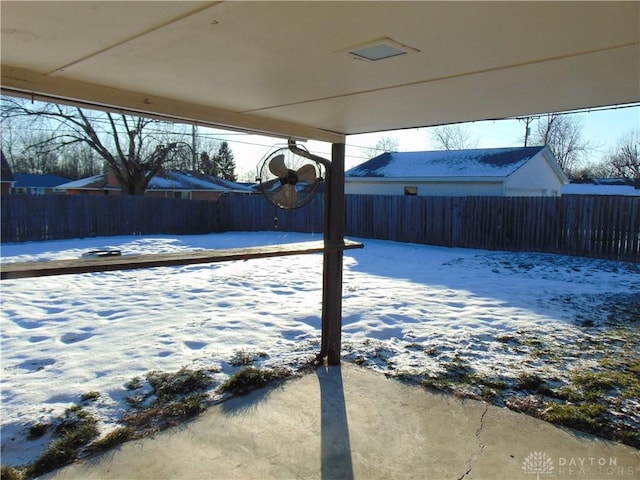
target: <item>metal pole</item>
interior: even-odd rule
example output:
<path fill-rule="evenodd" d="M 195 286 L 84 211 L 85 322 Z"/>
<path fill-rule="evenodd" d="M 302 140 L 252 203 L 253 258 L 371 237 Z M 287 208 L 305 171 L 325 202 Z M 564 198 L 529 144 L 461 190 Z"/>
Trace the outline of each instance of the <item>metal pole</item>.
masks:
<path fill-rule="evenodd" d="M 197 128 L 196 124 L 192 124 L 192 143 L 191 147 L 192 151 L 192 170 L 194 173 L 197 169 L 197 163 L 196 142 L 196 134 Z"/>
<path fill-rule="evenodd" d="M 324 225 L 324 234 L 325 250 L 323 260 L 322 334 L 320 359 L 331 365 L 340 365 L 342 313 L 342 288 L 343 254 L 345 223 L 344 171 L 345 153 L 345 143 L 337 143 L 332 145 L 332 159 L 325 186 Z"/>

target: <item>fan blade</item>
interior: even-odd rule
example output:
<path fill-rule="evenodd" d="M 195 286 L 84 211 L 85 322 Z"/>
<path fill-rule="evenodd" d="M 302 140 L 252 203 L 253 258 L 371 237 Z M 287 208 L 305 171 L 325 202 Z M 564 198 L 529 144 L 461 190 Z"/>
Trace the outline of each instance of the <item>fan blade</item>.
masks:
<path fill-rule="evenodd" d="M 277 204 L 283 208 L 293 208 L 297 200 L 297 192 L 294 185 L 289 184 L 285 184 L 279 191 L 274 194 L 272 198 Z"/>
<path fill-rule="evenodd" d="M 309 164 L 305 164 L 301 168 L 297 170 L 296 174 L 298 178 L 298 181 L 313 182 L 316 180 L 316 172 L 314 167 Z"/>
<path fill-rule="evenodd" d="M 284 185 L 284 191 L 287 202 L 286 206 L 289 207 L 293 207 L 295 204 L 297 200 L 297 193 L 296 189 L 294 185 L 286 184 L 288 185 Z"/>
<path fill-rule="evenodd" d="M 271 173 L 279 178 L 285 178 L 288 174 L 288 170 L 284 162 L 284 155 L 281 154 L 274 157 L 270 160 L 269 165 L 269 169 Z"/>

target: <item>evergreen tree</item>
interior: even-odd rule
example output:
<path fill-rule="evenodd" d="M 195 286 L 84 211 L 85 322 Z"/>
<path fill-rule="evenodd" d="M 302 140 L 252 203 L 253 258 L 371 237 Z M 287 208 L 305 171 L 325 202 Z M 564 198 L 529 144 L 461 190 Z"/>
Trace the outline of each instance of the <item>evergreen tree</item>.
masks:
<path fill-rule="evenodd" d="M 217 163 L 215 157 L 213 160 L 209 155 L 209 154 L 203 151 L 200 155 L 200 172 L 206 175 L 217 177 L 219 176 L 219 167 Z"/>
<path fill-rule="evenodd" d="M 233 154 L 227 142 L 223 141 L 220 146 L 216 155 L 215 162 L 218 167 L 218 176 L 221 178 L 232 181 L 236 181 L 237 177 L 235 173 L 235 169 L 236 167 Z"/>

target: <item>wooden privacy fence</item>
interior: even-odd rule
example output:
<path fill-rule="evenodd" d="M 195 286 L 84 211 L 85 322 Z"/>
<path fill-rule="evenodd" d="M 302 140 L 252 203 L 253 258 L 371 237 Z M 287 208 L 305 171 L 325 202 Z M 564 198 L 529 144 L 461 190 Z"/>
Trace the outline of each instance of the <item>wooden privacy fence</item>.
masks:
<path fill-rule="evenodd" d="M 346 230 L 348 235 L 453 247 L 547 252 L 640 262 L 640 197 L 602 196 L 530 197 L 435 197 L 347 195 Z"/>
<path fill-rule="evenodd" d="M 438 197 L 346 195 L 346 231 L 349 236 L 454 247 L 547 252 L 640 262 L 640 197 L 600 196 L 528 197 Z M 286 211 L 275 208 L 260 195 L 222 197 L 218 202 L 140 197 L 62 196 L 2 196 L 2 242 L 114 235 L 145 234 L 194 234 L 227 231 L 251 231 L 272 230 L 320 233 L 323 229 L 323 198 L 320 194 L 304 208 Z"/>
<path fill-rule="evenodd" d="M 290 231 L 309 233 L 323 233 L 323 195 L 316 195 L 312 201 L 303 208 L 291 210 L 284 210 L 277 208 L 267 201 L 263 195 L 250 195 L 248 196 L 226 196 L 220 198 L 220 222 L 224 229 L 230 231 L 267 231 L 271 230 Z"/>
<path fill-rule="evenodd" d="M 58 195 L 2 195 L 1 233 L 3 242 L 27 241 L 117 235 L 148 234 L 193 234 L 219 231 L 218 206 L 217 202 L 128 196 Z"/>

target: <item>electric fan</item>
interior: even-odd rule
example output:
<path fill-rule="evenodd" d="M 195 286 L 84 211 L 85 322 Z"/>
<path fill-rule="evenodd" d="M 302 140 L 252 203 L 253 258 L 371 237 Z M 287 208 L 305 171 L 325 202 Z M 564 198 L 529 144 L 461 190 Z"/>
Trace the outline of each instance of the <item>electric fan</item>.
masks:
<path fill-rule="evenodd" d="M 323 159 L 316 157 L 303 148 L 290 143 L 287 147 L 278 148 L 265 156 L 258 165 L 258 176 L 259 188 L 270 203 L 282 209 L 292 209 L 299 208 L 309 203 L 313 198 L 323 180 L 323 176 L 326 171 L 326 167 L 323 163 Z"/>

